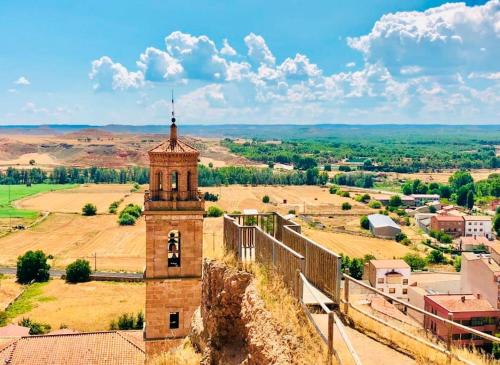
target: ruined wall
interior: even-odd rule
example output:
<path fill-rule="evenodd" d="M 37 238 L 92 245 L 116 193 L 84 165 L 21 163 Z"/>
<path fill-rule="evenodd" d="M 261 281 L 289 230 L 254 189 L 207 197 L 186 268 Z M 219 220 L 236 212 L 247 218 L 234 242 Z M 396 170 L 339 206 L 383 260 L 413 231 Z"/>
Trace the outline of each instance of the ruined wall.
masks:
<path fill-rule="evenodd" d="M 225 265 L 219 262 L 206 260 L 203 265 L 202 302 L 198 315 L 193 320 L 193 332 L 191 336 L 192 342 L 202 350 L 204 354 L 203 364 L 246 364 L 250 365 L 271 364 L 293 364 L 293 359 L 290 348 L 280 334 L 281 330 L 279 325 L 265 308 L 262 300 L 258 294 L 250 274 Z"/>

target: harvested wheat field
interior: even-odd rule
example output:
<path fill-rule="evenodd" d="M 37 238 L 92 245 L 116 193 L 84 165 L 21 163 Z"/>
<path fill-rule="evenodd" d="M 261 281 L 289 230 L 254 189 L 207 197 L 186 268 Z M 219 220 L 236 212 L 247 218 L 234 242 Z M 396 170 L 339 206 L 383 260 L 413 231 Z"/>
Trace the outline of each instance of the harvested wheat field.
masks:
<path fill-rule="evenodd" d="M 407 247 L 394 241 L 376 238 L 360 236 L 343 233 L 336 233 L 318 230 L 309 228 L 303 224 L 302 231 L 305 235 L 320 244 L 339 254 L 342 253 L 348 256 L 361 258 L 368 254 L 372 254 L 378 259 L 386 259 L 399 258 L 412 251 Z"/>
<path fill-rule="evenodd" d="M 110 204 L 114 201 L 118 201 L 125 198 L 129 202 L 138 202 L 143 203 L 143 192 L 131 193 L 132 184 L 88 184 L 69 190 L 65 190 L 49 192 L 32 197 L 29 197 L 15 202 L 16 208 L 44 211 L 67 213 L 80 213 L 83 206 L 87 203 L 91 203 L 97 206 L 98 213 L 106 213 Z"/>
<path fill-rule="evenodd" d="M 445 171 L 443 172 L 429 172 L 431 173 L 422 172 L 409 174 L 401 173 L 389 173 L 388 176 L 399 179 L 409 180 L 419 179 L 425 182 L 448 183 L 449 178 L 455 171 Z M 491 174 L 496 173 L 500 173 L 500 169 L 478 169 L 472 170 L 470 172 L 474 180 L 477 181 L 485 179 Z"/>
<path fill-rule="evenodd" d="M 75 284 L 68 284 L 60 279 L 53 279 L 43 286 L 40 294 L 32 297 L 30 300 L 33 308 L 13 319 L 14 324 L 24 317 L 41 322 L 50 324 L 53 330 L 59 329 L 63 325 L 78 331 L 93 331 L 108 330 L 110 321 L 114 320 L 123 313 L 136 313 L 144 309 L 145 285 L 141 283 L 97 282 L 91 282 Z"/>
<path fill-rule="evenodd" d="M 13 276 L 2 276 L 0 273 L 0 311 L 3 311 L 9 304 L 13 300 L 20 294 L 22 290 L 22 286 L 16 282 L 16 278 Z"/>
<path fill-rule="evenodd" d="M 214 203 L 207 202 L 207 206 L 212 205 L 216 205 L 229 212 L 236 211 L 241 211 L 246 208 L 252 209 L 256 209 L 263 212 L 270 211 L 278 211 L 282 213 L 288 213 L 289 210 L 294 209 L 298 213 L 302 213 L 305 205 L 306 212 L 320 212 L 327 213 L 340 210 L 342 203 L 349 202 L 352 206 L 355 212 L 357 209 L 366 210 L 366 206 L 351 199 L 342 197 L 329 193 L 328 189 L 315 186 L 252 186 L 230 185 L 231 186 L 201 188 L 202 191 L 207 191 L 220 196 L 218 201 Z M 262 203 L 262 198 L 266 195 L 270 196 L 270 203 L 266 204 Z"/>
<path fill-rule="evenodd" d="M 43 222 L 28 230 L 18 231 L 0 239 L 0 265 L 14 266 L 18 256 L 29 250 L 41 249 L 47 254 L 54 255 L 53 266 L 62 268 L 77 258 L 90 258 L 97 253 L 97 269 L 116 271 L 122 270 L 131 271 L 142 271 L 145 263 L 145 226 L 144 219 L 139 219 L 134 226 L 118 226 L 116 215 L 101 215 L 90 217 L 85 217 L 78 214 L 67 214 L 53 213 Z"/>

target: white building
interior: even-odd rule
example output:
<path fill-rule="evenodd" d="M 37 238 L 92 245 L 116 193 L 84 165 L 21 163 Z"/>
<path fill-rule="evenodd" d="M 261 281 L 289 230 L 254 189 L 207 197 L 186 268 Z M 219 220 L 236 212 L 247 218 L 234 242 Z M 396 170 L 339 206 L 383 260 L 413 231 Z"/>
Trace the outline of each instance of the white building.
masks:
<path fill-rule="evenodd" d="M 405 261 L 400 259 L 393 260 L 387 259 L 389 260 L 370 260 L 368 267 L 369 272 L 368 277 L 370 285 L 383 292 L 398 298 L 406 299 L 408 292 L 408 286 L 411 273 L 411 268 Z"/>
<path fill-rule="evenodd" d="M 493 238 L 492 233 L 492 224 L 491 217 L 487 216 L 463 216 L 465 223 L 465 236 L 484 236 L 489 239 Z"/>
<path fill-rule="evenodd" d="M 413 194 L 409 195 L 415 200 L 415 205 L 418 206 L 424 205 L 425 203 L 430 202 L 439 201 L 440 197 L 438 194 Z"/>
<path fill-rule="evenodd" d="M 401 231 L 400 226 L 395 223 L 391 218 L 385 215 L 381 214 L 373 214 L 368 216 L 369 224 L 369 228 L 373 235 L 383 238 L 394 239 L 396 235 L 398 235 Z"/>

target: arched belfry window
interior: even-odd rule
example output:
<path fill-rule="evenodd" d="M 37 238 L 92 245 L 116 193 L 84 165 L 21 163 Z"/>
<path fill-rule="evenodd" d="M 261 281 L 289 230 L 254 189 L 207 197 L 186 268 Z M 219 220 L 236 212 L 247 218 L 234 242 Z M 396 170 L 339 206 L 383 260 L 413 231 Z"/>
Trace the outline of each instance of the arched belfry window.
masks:
<path fill-rule="evenodd" d="M 178 174 L 175 170 L 173 173 L 172 171 L 171 182 L 171 190 L 173 191 L 177 191 L 178 189 Z"/>
<path fill-rule="evenodd" d="M 190 193 L 191 189 L 191 172 L 188 172 L 187 175 L 187 191 L 189 191 Z"/>
<path fill-rule="evenodd" d="M 181 263 L 181 250 L 180 233 L 176 230 L 172 230 L 168 235 L 168 247 L 167 245 L 168 251 L 168 267 L 180 267 Z"/>

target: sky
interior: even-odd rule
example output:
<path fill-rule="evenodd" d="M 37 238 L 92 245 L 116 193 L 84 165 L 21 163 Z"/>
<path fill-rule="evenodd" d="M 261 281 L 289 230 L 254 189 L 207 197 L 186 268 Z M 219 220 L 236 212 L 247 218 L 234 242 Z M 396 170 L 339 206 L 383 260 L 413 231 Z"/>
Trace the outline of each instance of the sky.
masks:
<path fill-rule="evenodd" d="M 174 89 L 176 116 L 180 123 L 195 124 L 250 123 L 255 124 L 296 123 L 300 124 L 331 123 L 365 124 L 388 123 L 420 124 L 431 123 L 462 124 L 500 124 L 500 0 L 457 2 L 411 0 L 338 0 L 312 1 L 280 0 L 185 1 L 155 0 L 25 1 L 0 1 L 0 125 L 41 124 L 168 124 L 171 110 L 170 93 Z"/>

